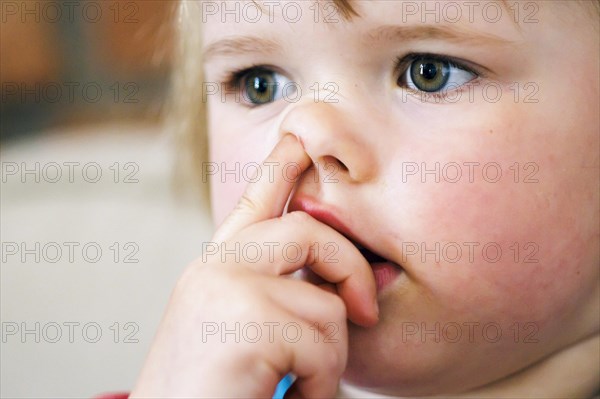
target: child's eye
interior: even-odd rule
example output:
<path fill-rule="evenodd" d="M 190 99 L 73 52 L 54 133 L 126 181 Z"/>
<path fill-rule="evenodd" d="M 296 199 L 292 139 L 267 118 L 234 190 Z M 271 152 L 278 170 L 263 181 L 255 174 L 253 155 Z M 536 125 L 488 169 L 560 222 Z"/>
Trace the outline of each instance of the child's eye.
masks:
<path fill-rule="evenodd" d="M 400 87 L 404 87 L 412 90 L 433 93 L 457 89 L 467 83 L 478 77 L 478 74 L 442 56 L 428 55 L 413 55 L 400 61 L 400 68 L 401 73 L 397 83 Z"/>
<path fill-rule="evenodd" d="M 295 86 L 284 76 L 266 67 L 259 66 L 246 69 L 236 72 L 228 79 L 227 84 L 234 89 L 240 91 L 244 100 L 249 102 L 253 105 L 261 105 L 276 101 L 283 97 L 284 95 L 289 96 L 294 94 L 295 90 Z"/>

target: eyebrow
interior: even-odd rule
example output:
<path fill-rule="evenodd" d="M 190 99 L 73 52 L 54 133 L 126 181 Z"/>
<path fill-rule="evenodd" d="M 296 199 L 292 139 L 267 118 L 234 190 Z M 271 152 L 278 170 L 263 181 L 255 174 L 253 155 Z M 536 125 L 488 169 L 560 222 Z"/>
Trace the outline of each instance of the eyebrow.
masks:
<path fill-rule="evenodd" d="M 513 44 L 513 42 L 494 35 L 464 31 L 453 27 L 441 26 L 408 26 L 384 25 L 365 33 L 365 41 L 370 42 L 389 41 L 406 42 L 420 40 L 441 40 L 449 42 L 472 45 L 506 45 Z M 214 42 L 207 46 L 203 53 L 203 58 L 205 62 L 215 57 L 245 54 L 275 54 L 283 52 L 283 47 L 276 41 L 256 36 L 233 36 Z"/>
<path fill-rule="evenodd" d="M 283 49 L 281 45 L 277 42 L 272 40 L 256 36 L 233 36 L 215 42 L 207 46 L 203 53 L 203 58 L 205 62 L 218 56 L 239 55 L 243 53 L 251 53 L 270 54 L 281 53 Z"/>
<path fill-rule="evenodd" d="M 373 29 L 367 33 L 367 41 L 396 41 L 400 42 L 422 40 L 442 40 L 448 42 L 472 45 L 476 46 L 491 45 L 505 45 L 514 44 L 514 42 L 495 35 L 484 33 L 478 33 L 461 30 L 448 26 L 408 26 L 386 25 Z"/>

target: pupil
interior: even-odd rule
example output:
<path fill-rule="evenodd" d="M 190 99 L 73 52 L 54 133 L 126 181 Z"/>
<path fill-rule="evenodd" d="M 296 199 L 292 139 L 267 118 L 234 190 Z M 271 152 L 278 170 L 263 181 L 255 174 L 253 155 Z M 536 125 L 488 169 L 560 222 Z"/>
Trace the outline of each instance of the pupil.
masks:
<path fill-rule="evenodd" d="M 416 89 L 421 91 L 430 92 L 436 92 L 443 89 L 443 88 L 450 78 L 450 64 L 444 61 L 439 61 L 434 58 L 428 57 L 423 57 L 423 58 L 413 61 L 409 69 L 410 77 Z"/>
<path fill-rule="evenodd" d="M 437 68 L 435 64 L 431 63 L 427 63 L 422 66 L 422 76 L 426 79 L 430 80 L 435 78 L 437 74 Z"/>
<path fill-rule="evenodd" d="M 257 77 L 257 78 L 254 79 L 254 89 L 258 91 L 260 93 L 265 93 L 268 89 L 268 82 L 265 80 L 267 79 Z"/>

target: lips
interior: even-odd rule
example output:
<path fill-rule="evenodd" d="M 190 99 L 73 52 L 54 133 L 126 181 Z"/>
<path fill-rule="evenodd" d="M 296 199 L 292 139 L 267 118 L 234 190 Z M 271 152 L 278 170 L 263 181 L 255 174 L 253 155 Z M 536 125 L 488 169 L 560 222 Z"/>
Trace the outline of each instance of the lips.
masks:
<path fill-rule="evenodd" d="M 307 213 L 316 219 L 338 231 L 354 244 L 370 265 L 373 271 L 377 287 L 378 292 L 395 280 L 402 271 L 402 267 L 398 264 L 386 258 L 373 249 L 371 246 L 367 246 L 358 236 L 335 216 L 334 213 L 329 211 L 312 200 L 305 198 L 296 198 L 291 199 L 288 209 L 288 212 L 299 210 Z M 312 271 L 308 270 L 307 275 L 308 280 L 317 284 L 326 282 L 319 277 L 315 275 Z"/>
<path fill-rule="evenodd" d="M 373 271 L 378 292 L 394 281 L 401 271 L 401 266 L 365 248 L 361 248 L 359 244 L 353 242 L 370 265 Z"/>

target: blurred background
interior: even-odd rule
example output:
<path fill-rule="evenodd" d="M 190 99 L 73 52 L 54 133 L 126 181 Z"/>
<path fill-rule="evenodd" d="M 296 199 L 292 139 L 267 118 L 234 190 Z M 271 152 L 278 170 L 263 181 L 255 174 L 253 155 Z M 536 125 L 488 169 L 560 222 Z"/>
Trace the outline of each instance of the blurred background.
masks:
<path fill-rule="evenodd" d="M 209 239 L 212 227 L 206 211 L 200 205 L 195 190 L 174 189 L 174 167 L 178 152 L 173 138 L 162 122 L 172 60 L 173 36 L 172 21 L 176 0 L 119 1 L 115 0 L 0 1 L 0 6 L 0 156 L 1 166 L 0 221 L 1 260 L 0 283 L 1 340 L 0 361 L 0 396 L 9 398 L 90 397 L 106 392 L 131 390 L 172 289 L 183 268 L 200 254 L 201 242 Z"/>
<path fill-rule="evenodd" d="M 147 122 L 156 122 L 168 82 L 172 43 L 172 17 L 177 1 L 154 0 L 132 1 L 2 1 L 1 55 L 0 61 L 2 92 L 2 140 L 17 138 L 54 126 L 68 126 L 113 120 L 135 120 Z"/>

